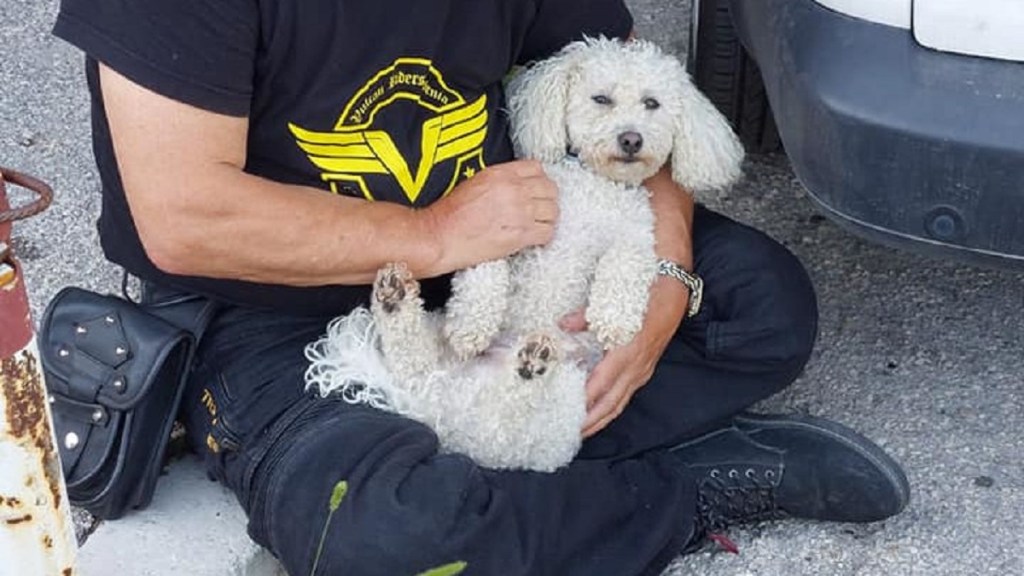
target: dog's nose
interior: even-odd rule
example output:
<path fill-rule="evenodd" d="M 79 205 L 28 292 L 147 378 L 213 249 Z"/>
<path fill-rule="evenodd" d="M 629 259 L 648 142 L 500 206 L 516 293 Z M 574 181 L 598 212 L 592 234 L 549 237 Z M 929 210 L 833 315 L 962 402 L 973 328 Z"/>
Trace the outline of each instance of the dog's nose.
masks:
<path fill-rule="evenodd" d="M 633 131 L 627 131 L 618 135 L 618 143 L 621 150 L 628 155 L 634 155 L 641 150 L 643 143 L 643 138 L 640 133 Z"/>

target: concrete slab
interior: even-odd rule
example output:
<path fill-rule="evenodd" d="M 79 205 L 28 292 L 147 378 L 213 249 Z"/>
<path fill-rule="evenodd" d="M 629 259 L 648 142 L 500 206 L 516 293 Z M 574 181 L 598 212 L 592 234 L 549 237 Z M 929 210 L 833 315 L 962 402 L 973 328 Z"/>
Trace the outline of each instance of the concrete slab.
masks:
<path fill-rule="evenodd" d="M 209 480 L 199 462 L 192 457 L 172 463 L 168 474 L 160 479 L 151 507 L 130 514 L 118 520 L 101 523 L 79 552 L 76 574 L 83 576 L 108 576 L 112 574 L 137 576 L 286 576 L 271 554 L 254 543 L 246 534 L 246 517 L 232 494 L 220 485 Z"/>

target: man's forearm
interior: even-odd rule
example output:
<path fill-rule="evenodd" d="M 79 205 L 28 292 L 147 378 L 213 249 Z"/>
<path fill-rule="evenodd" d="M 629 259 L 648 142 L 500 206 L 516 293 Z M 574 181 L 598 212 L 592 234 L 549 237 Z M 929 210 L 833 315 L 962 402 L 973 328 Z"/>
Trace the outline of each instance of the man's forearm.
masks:
<path fill-rule="evenodd" d="M 644 183 L 651 193 L 651 202 L 655 217 L 655 252 L 658 258 L 665 258 L 678 263 L 688 270 L 693 270 L 692 228 L 694 202 L 691 194 L 672 180 L 667 166 Z M 651 288 L 648 311 L 658 311 L 653 316 L 649 314 L 644 326 L 644 332 L 655 332 L 660 336 L 673 333 L 685 314 L 689 300 L 689 291 L 683 284 L 672 278 L 659 276 Z M 653 322 L 665 326 L 654 327 Z"/>
<path fill-rule="evenodd" d="M 401 205 L 338 196 L 314 189 L 278 183 L 247 174 L 227 164 L 198 175 L 179 191 L 162 194 L 158 211 L 151 204 L 145 208 L 149 214 L 160 213 L 160 218 L 173 223 L 170 227 L 141 222 L 143 244 L 157 267 L 174 274 L 229 278 L 292 285 L 355 284 L 368 283 L 384 262 L 404 261 L 419 278 L 447 272 L 438 268 L 438 246 L 429 215 Z"/>
<path fill-rule="evenodd" d="M 655 225 L 656 255 L 661 258 L 673 260 L 689 270 L 693 268 L 692 235 L 692 226 L 694 210 L 694 200 L 689 191 L 683 189 L 671 179 L 667 166 L 644 183 L 651 193 L 651 201 L 656 220 Z"/>

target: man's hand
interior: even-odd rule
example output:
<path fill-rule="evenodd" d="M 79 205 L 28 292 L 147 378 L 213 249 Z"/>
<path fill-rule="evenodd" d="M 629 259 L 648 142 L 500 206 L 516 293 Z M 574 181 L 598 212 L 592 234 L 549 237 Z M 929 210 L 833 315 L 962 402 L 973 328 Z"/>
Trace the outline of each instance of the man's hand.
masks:
<path fill-rule="evenodd" d="M 552 239 L 559 213 L 557 201 L 557 187 L 546 175 L 540 163 L 532 160 L 520 160 L 490 166 L 457 186 L 451 193 L 422 211 L 424 215 L 432 220 L 432 225 L 441 243 L 440 263 L 435 267 L 445 271 L 465 268 L 486 261 L 503 258 L 530 246 L 544 245 Z"/>
<path fill-rule="evenodd" d="M 659 278 L 652 287 L 648 310 L 641 330 L 629 344 L 608 351 L 592 371 L 587 382 L 587 417 L 584 423 L 583 436 L 589 437 L 601 430 L 622 413 L 634 394 L 650 379 L 657 363 L 674 334 L 685 311 L 688 300 L 685 288 L 673 279 Z M 579 331 L 587 328 L 582 311 L 566 317 L 560 324 L 563 329 L 569 331 Z"/>

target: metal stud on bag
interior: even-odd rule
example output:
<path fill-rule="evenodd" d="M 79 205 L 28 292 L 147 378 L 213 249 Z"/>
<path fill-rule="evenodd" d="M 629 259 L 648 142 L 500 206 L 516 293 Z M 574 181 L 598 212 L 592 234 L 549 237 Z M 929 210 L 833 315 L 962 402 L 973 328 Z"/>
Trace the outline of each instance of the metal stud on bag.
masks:
<path fill-rule="evenodd" d="M 64 444 L 67 449 L 72 450 L 76 448 L 79 443 L 79 438 L 77 434 L 73 432 L 69 432 L 64 439 Z"/>

